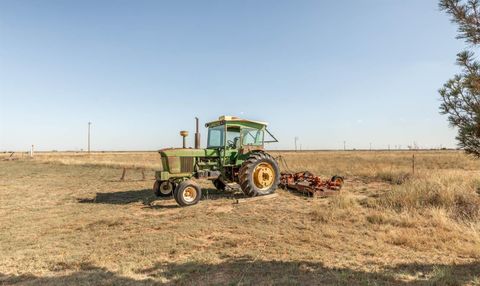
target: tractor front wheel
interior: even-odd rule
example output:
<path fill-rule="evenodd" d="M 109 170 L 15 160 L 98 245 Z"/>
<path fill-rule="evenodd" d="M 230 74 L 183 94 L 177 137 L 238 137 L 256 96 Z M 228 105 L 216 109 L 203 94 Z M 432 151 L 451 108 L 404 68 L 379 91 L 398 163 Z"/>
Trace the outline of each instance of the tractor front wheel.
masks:
<path fill-rule="evenodd" d="M 174 197 L 177 203 L 181 206 L 189 206 L 197 204 L 200 201 L 202 194 L 200 186 L 195 182 L 191 180 L 187 180 L 180 183 L 179 183 L 174 192 Z"/>
<path fill-rule="evenodd" d="M 239 171 L 239 182 L 243 192 L 249 196 L 265 195 L 273 193 L 277 189 L 280 179 L 280 172 L 277 161 L 269 154 L 261 152 L 251 154 L 247 160 L 242 165 Z"/>
<path fill-rule="evenodd" d="M 158 181 L 156 181 L 153 188 L 155 195 L 159 197 L 166 197 L 171 196 L 173 191 L 175 187 L 174 184 L 168 181 L 162 181 L 164 182 Z"/>

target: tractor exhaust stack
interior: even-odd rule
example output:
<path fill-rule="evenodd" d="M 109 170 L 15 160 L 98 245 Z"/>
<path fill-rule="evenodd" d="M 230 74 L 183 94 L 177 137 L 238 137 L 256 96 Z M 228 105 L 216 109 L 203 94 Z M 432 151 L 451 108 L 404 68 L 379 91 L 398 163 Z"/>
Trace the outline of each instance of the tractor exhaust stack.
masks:
<path fill-rule="evenodd" d="M 196 125 L 195 142 L 195 149 L 200 149 L 200 141 L 199 124 L 199 118 L 197 117 L 195 117 L 196 121 Z"/>

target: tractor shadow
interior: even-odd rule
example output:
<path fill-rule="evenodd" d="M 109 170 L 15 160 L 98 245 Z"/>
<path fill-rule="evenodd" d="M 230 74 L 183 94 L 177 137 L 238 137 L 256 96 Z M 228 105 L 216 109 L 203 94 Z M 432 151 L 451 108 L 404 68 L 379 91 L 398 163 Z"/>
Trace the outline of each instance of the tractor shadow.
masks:
<path fill-rule="evenodd" d="M 226 200 L 230 200 L 234 201 L 235 199 L 244 198 L 248 198 L 241 192 L 228 192 L 220 191 L 214 188 L 202 188 L 202 195 L 201 202 L 204 201 Z M 145 204 L 145 208 L 153 209 L 176 208 L 176 207 L 181 208 L 175 201 L 173 195 L 168 197 L 155 197 L 155 199 L 149 203 Z M 170 200 L 173 205 L 169 204 L 155 204 L 155 201 L 168 201 Z"/>
<path fill-rule="evenodd" d="M 153 193 L 152 189 L 143 189 L 139 190 L 132 190 L 115 192 L 101 193 L 96 193 L 96 196 L 93 198 L 81 198 L 77 200 L 80 204 L 81 203 L 108 204 L 121 205 L 136 203 L 141 203 L 144 205 L 150 205 L 154 201 L 158 199 Z"/>
<path fill-rule="evenodd" d="M 77 199 L 77 203 L 98 204 L 126 205 L 136 203 L 140 203 L 147 208 L 157 209 L 168 208 L 174 208 L 179 207 L 175 202 L 173 196 L 163 197 L 158 197 L 153 193 L 152 189 L 142 189 L 138 190 L 134 190 L 100 193 L 96 193 L 95 198 L 81 198 Z M 227 192 L 220 191 L 214 188 L 204 188 L 202 191 L 202 201 L 226 199 L 232 199 L 247 198 L 241 191 Z M 171 200 L 174 204 L 172 205 L 168 204 L 155 204 L 156 201 L 168 201 Z"/>
<path fill-rule="evenodd" d="M 206 189 L 202 189 L 202 201 L 214 200 L 227 199 L 231 199 L 233 200 L 243 198 L 247 198 L 244 193 L 240 190 L 224 191 L 220 191 L 214 188 L 204 188 Z"/>

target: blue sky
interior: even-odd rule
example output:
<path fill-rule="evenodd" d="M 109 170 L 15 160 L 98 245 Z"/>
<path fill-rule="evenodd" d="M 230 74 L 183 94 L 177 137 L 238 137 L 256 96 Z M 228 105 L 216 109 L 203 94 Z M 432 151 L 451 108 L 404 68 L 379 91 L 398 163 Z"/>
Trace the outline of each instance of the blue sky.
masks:
<path fill-rule="evenodd" d="M 73 150 L 86 149 L 87 122 L 92 121 L 92 149 L 97 150 L 152 150 L 182 144 L 177 131 L 184 129 L 194 131 L 194 116 L 200 117 L 203 123 L 225 114 L 270 122 L 270 129 L 280 140 L 272 149 L 293 148 L 294 137 L 298 136 L 303 149 L 342 149 L 344 140 L 349 148 L 381 148 L 410 145 L 415 141 L 421 147 L 455 147 L 455 130 L 449 127 L 446 118 L 438 114 L 439 98 L 437 91 L 458 69 L 455 65 L 456 54 L 464 48 L 464 42 L 455 39 L 456 28 L 439 9 L 435 0 L 295 1 L 269 0 L 251 1 L 54 1 L 0 0 L 0 150 L 27 150 L 32 143 L 40 150 Z"/>

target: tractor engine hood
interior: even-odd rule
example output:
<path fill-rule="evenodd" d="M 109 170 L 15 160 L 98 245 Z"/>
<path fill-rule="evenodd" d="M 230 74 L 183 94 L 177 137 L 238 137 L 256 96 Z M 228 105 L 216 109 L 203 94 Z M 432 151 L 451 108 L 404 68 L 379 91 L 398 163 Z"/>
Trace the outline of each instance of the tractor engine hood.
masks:
<path fill-rule="evenodd" d="M 218 157 L 218 153 L 217 150 L 213 149 L 201 149 L 179 148 L 165 148 L 167 149 L 162 149 L 158 151 L 160 153 L 161 157 Z"/>
<path fill-rule="evenodd" d="M 163 149 L 159 150 L 161 158 L 162 164 L 162 171 L 167 172 L 171 174 L 189 174 L 194 172 L 194 167 L 197 162 L 199 158 L 206 158 L 208 157 L 213 158 L 218 157 L 218 151 L 214 149 L 198 149 L 171 148 L 167 149 Z"/>

